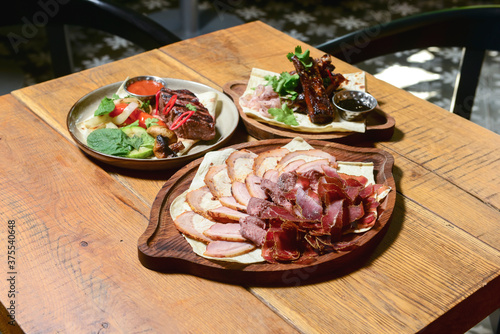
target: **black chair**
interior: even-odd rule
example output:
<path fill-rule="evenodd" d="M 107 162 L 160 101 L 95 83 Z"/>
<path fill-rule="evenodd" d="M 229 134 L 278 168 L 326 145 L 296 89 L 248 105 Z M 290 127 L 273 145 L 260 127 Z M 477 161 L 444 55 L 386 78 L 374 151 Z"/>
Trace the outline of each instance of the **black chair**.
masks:
<path fill-rule="evenodd" d="M 319 49 L 351 64 L 355 64 L 368 59 L 401 51 L 415 49 L 424 49 L 431 46 L 442 47 L 463 47 L 464 51 L 460 67 L 460 72 L 453 95 L 451 111 L 470 120 L 471 111 L 483 61 L 486 50 L 495 50 L 500 51 L 500 6 L 472 6 L 436 11 L 403 18 L 354 32 L 316 46 Z"/>
<path fill-rule="evenodd" d="M 20 1 L 9 1 L 6 12 L 2 21 L 1 26 L 19 25 L 23 27 L 20 36 L 11 35 L 11 40 L 17 43 L 23 39 L 29 39 L 34 31 L 45 29 L 47 36 L 55 76 L 58 77 L 72 73 L 72 57 L 64 25 L 73 25 L 91 28 L 112 34 L 123 38 L 132 42 L 146 50 L 150 50 L 182 40 L 180 38 L 159 24 L 145 16 L 110 0 L 48 0 L 44 1 L 34 0 L 22 0 Z"/>

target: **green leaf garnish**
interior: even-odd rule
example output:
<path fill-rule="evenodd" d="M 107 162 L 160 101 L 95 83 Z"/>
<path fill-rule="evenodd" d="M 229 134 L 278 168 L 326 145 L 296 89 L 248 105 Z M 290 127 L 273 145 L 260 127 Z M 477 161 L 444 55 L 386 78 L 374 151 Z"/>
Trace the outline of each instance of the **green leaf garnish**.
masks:
<path fill-rule="evenodd" d="M 286 72 L 282 72 L 279 77 L 269 75 L 264 78 L 268 81 L 267 85 L 271 85 L 274 91 L 281 96 L 285 96 L 290 95 L 290 100 L 295 100 L 298 94 L 295 90 L 299 84 L 300 80 L 298 74 L 291 75 L 290 73 Z"/>
<path fill-rule="evenodd" d="M 196 111 L 197 109 L 195 106 L 190 103 L 188 103 L 187 105 L 186 103 L 186 108 L 191 111 Z"/>
<path fill-rule="evenodd" d="M 145 101 L 147 102 L 142 102 L 140 109 L 145 110 L 147 110 L 149 108 L 150 104 L 151 101 L 149 100 Z"/>
<path fill-rule="evenodd" d="M 299 124 L 296 119 L 292 109 L 289 108 L 287 104 L 284 103 L 281 109 L 277 108 L 271 108 L 267 111 L 274 117 L 274 119 L 280 122 L 284 123 L 288 125 L 295 125 L 295 126 L 299 125 Z"/>
<path fill-rule="evenodd" d="M 113 99 L 106 97 L 104 97 L 101 101 L 97 109 L 94 113 L 94 116 L 99 116 L 108 114 L 114 110 L 115 106 Z"/>
<path fill-rule="evenodd" d="M 156 118 L 148 118 L 145 120 L 145 124 L 148 129 L 150 127 L 158 124 L 158 119 Z"/>
<path fill-rule="evenodd" d="M 295 55 L 304 66 L 305 68 L 309 68 L 313 66 L 313 61 L 311 57 L 310 56 L 310 51 L 308 50 L 302 53 L 302 49 L 301 46 L 296 46 L 295 51 L 295 53 L 289 53 L 288 52 L 287 57 L 291 62 L 292 60 L 292 56 L 294 56 Z"/>
<path fill-rule="evenodd" d="M 141 138 L 129 138 L 124 132 L 119 129 L 105 128 L 101 129 L 98 129 L 90 133 L 86 140 L 89 147 L 95 150 L 106 154 L 118 156 L 126 156 L 132 149 L 140 147 L 142 140 Z"/>

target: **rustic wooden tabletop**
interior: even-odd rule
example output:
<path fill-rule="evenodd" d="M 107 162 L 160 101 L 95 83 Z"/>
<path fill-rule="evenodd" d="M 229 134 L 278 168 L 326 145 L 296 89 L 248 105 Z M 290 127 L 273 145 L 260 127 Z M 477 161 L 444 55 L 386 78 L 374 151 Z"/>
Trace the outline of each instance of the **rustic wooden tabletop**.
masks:
<path fill-rule="evenodd" d="M 409 333 L 421 331 L 464 332 L 500 306 L 500 187 L 500 136 L 379 80 L 367 74 L 367 89 L 377 98 L 382 109 L 396 120 L 395 133 L 390 141 L 351 143 L 357 146 L 372 146 L 389 152 L 396 160 L 393 170 L 397 191 L 396 204 L 387 234 L 367 261 L 360 267 L 314 284 L 284 287 L 262 287 L 226 284 L 185 274 L 164 274 L 145 268 L 138 259 L 138 239 L 147 227 L 152 204 L 161 187 L 176 170 L 148 172 L 127 170 L 109 166 L 88 157 L 76 146 L 66 128 L 66 117 L 73 104 L 84 95 L 102 86 L 123 80 L 127 76 L 150 74 L 199 82 L 220 90 L 230 80 L 247 80 L 253 67 L 279 72 L 292 70 L 285 56 L 299 44 L 311 50 L 313 57 L 321 56 L 320 52 L 260 22 L 254 22 L 188 40 L 72 75 L 15 91 L 0 98 L 3 108 L 0 118 L 0 176 L 3 230 L 0 236 L 1 258 L 0 300 L 2 304 L 0 328 L 2 332 L 50 333 L 109 332 L 264 332 Z M 241 123 L 230 143 L 236 144 L 251 140 Z M 358 69 L 336 60 L 337 72 L 350 74 Z"/>

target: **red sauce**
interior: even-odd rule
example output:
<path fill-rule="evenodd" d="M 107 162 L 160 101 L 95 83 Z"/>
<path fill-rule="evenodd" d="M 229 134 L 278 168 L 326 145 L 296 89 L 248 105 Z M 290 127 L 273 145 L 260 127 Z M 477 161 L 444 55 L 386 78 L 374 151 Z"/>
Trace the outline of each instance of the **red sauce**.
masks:
<path fill-rule="evenodd" d="M 155 81 L 149 80 L 140 80 L 142 81 L 137 81 L 131 84 L 127 87 L 127 90 L 132 93 L 139 95 L 155 95 L 163 86 L 162 84 Z"/>

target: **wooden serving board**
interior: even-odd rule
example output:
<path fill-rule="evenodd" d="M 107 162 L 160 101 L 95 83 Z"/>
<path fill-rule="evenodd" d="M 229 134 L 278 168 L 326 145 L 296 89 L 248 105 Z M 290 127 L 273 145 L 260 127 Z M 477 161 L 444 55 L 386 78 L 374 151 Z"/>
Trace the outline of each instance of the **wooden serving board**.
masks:
<path fill-rule="evenodd" d="M 390 186 L 392 190 L 382 203 L 379 219 L 372 229 L 362 234 L 350 235 L 359 240 L 358 247 L 352 250 L 321 255 L 308 264 L 299 264 L 295 263 L 281 264 L 260 263 L 247 265 L 221 261 L 213 261 L 196 255 L 182 235 L 176 228 L 170 215 L 170 206 L 174 199 L 188 189 L 203 158 L 195 160 L 174 174 L 164 185 L 159 192 L 152 206 L 149 225 L 138 241 L 139 259 L 144 266 L 156 271 L 186 273 L 222 282 L 246 285 L 282 286 L 303 284 L 320 279 L 326 279 L 329 275 L 356 269 L 367 255 L 371 254 L 374 248 L 381 240 L 389 224 L 396 198 L 396 190 L 392 170 L 394 159 L 390 154 L 380 149 L 351 147 L 336 143 L 321 141 L 307 141 L 315 148 L 321 149 L 335 156 L 338 161 L 352 161 L 373 162 L 375 169 L 375 182 Z M 258 154 L 274 148 L 284 146 L 290 139 L 275 139 L 273 140 L 256 141 L 230 146 L 236 149 L 245 148 Z"/>
<path fill-rule="evenodd" d="M 305 139 L 334 141 L 348 144 L 352 144 L 356 142 L 369 140 L 372 141 L 381 141 L 390 140 L 394 132 L 395 124 L 395 119 L 377 107 L 368 116 L 366 122 L 366 130 L 364 133 L 350 132 L 332 132 L 324 133 L 302 132 L 295 131 L 260 122 L 253 118 L 247 116 L 243 111 L 239 103 L 239 99 L 243 94 L 247 86 L 247 81 L 229 81 L 223 87 L 223 91 L 230 96 L 237 107 L 240 116 L 249 134 L 258 139 L 293 138 L 299 136 Z"/>

